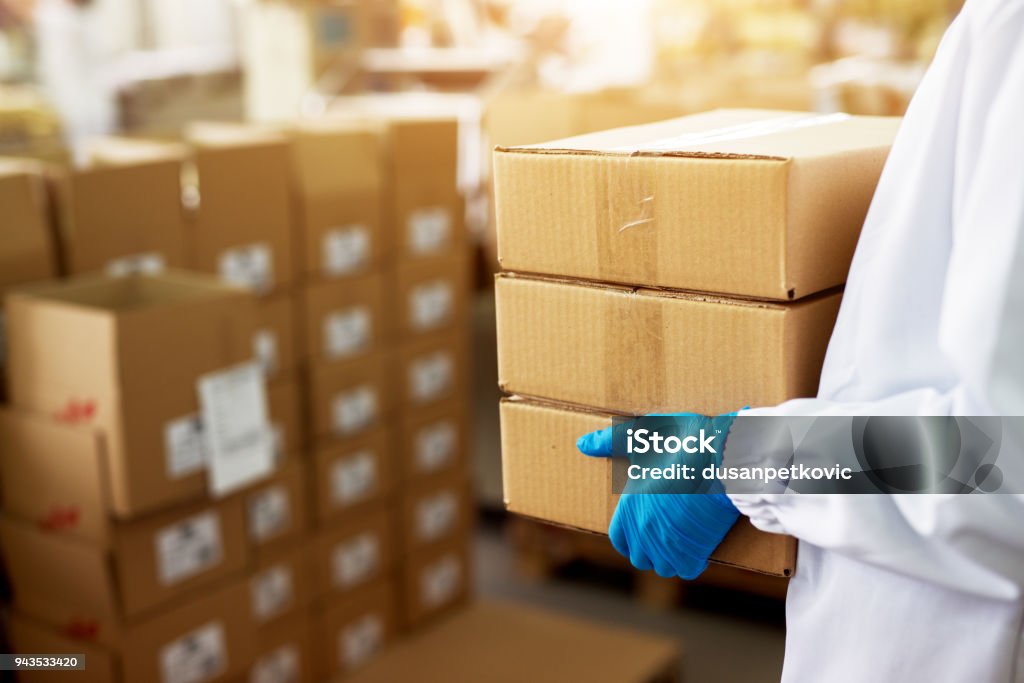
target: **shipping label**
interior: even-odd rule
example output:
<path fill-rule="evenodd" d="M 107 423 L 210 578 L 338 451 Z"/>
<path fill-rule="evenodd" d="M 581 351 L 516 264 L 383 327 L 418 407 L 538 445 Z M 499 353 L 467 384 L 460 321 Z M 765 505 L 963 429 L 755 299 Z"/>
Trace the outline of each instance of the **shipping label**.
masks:
<path fill-rule="evenodd" d="M 252 611 L 257 621 L 266 622 L 286 612 L 294 604 L 294 579 L 291 569 L 288 565 L 276 565 L 255 575 L 250 583 L 252 606 Z"/>
<path fill-rule="evenodd" d="M 258 293 L 264 293 L 272 289 L 274 282 L 273 253 L 269 245 L 265 243 L 250 244 L 222 251 L 218 261 L 218 271 L 221 277 L 228 282 L 249 288 Z"/>
<path fill-rule="evenodd" d="M 373 424 L 377 419 L 379 407 L 376 389 L 369 385 L 363 385 L 337 395 L 332 402 L 332 419 L 334 430 L 339 436 L 346 436 L 358 433 Z"/>
<path fill-rule="evenodd" d="M 332 501 L 339 506 L 348 506 L 359 502 L 371 496 L 377 488 L 378 482 L 377 460 L 373 452 L 366 450 L 361 450 L 334 463 L 331 469 L 330 488 Z"/>
<path fill-rule="evenodd" d="M 424 331 L 440 328 L 449 322 L 452 318 L 454 305 L 454 294 L 451 282 L 441 279 L 421 284 L 412 289 L 409 296 L 409 320 L 411 325 L 415 330 Z"/>
<path fill-rule="evenodd" d="M 157 252 L 147 252 L 122 257 L 109 261 L 106 266 L 106 274 L 112 277 L 126 277 L 132 275 L 150 275 L 163 272 L 166 267 L 164 256 Z"/>
<path fill-rule="evenodd" d="M 333 312 L 325 316 L 323 323 L 323 340 L 325 352 L 328 357 L 334 359 L 345 358 L 366 350 L 372 341 L 372 317 L 370 311 L 365 307 L 356 307 Z"/>
<path fill-rule="evenodd" d="M 165 645 L 160 651 L 161 683 L 201 683 L 214 679 L 224 672 L 227 666 L 227 654 L 224 628 L 220 622 L 211 622 Z"/>
<path fill-rule="evenodd" d="M 331 229 L 325 233 L 322 241 L 323 265 L 324 270 L 328 275 L 337 276 L 346 275 L 359 271 L 367 264 L 370 254 L 370 232 L 366 225 L 356 224 Z"/>
<path fill-rule="evenodd" d="M 366 532 L 336 546 L 332 555 L 332 574 L 334 587 L 346 589 L 366 581 L 371 578 L 379 571 L 381 559 L 380 539 L 372 532 Z"/>
<path fill-rule="evenodd" d="M 248 683 L 298 683 L 300 674 L 300 657 L 296 648 L 292 645 L 284 645 L 257 660 L 252 668 Z"/>
<path fill-rule="evenodd" d="M 462 565 L 459 557 L 453 554 L 449 554 L 430 565 L 424 567 L 420 576 L 420 591 L 423 605 L 428 609 L 433 609 L 449 603 L 458 593 L 462 577 Z"/>
<path fill-rule="evenodd" d="M 408 245 L 411 252 L 420 255 L 425 255 L 437 253 L 446 247 L 450 241 L 452 229 L 452 221 L 450 212 L 445 207 L 424 207 L 411 212 L 408 218 Z"/>
<path fill-rule="evenodd" d="M 223 550 L 220 520 L 216 512 L 210 511 L 193 516 L 160 530 L 155 537 L 156 562 L 160 581 L 165 585 L 172 585 L 195 576 L 218 565 L 222 561 Z"/>
<path fill-rule="evenodd" d="M 423 403 L 434 401 L 445 396 L 451 389 L 453 384 L 454 360 L 452 353 L 448 351 L 438 351 L 413 361 L 409 368 L 408 375 L 410 397 L 414 402 Z"/>
<path fill-rule="evenodd" d="M 170 479 L 179 479 L 203 470 L 206 466 L 206 455 L 202 421 L 198 414 L 192 414 L 167 422 L 164 427 L 164 435 L 166 462 L 166 473 Z"/>
<path fill-rule="evenodd" d="M 451 533 L 456 526 L 458 514 L 458 495 L 453 490 L 444 490 L 419 501 L 415 510 L 415 532 L 418 540 L 425 543 L 436 541 Z"/>
<path fill-rule="evenodd" d="M 414 461 L 416 469 L 422 473 L 429 473 L 437 471 L 451 465 L 455 459 L 457 446 L 457 430 L 455 424 L 449 420 L 442 420 L 424 427 L 417 432 L 415 439 Z"/>
<path fill-rule="evenodd" d="M 251 539 L 258 543 L 265 542 L 287 531 L 291 524 L 291 512 L 290 497 L 286 488 L 281 485 L 276 485 L 255 493 L 249 497 L 247 506 L 249 533 Z"/>
<path fill-rule="evenodd" d="M 385 631 L 384 620 L 379 614 L 371 613 L 362 616 L 351 623 L 339 634 L 338 650 L 339 662 L 343 671 L 352 671 L 363 665 L 375 654 L 380 651 L 384 643 Z"/>

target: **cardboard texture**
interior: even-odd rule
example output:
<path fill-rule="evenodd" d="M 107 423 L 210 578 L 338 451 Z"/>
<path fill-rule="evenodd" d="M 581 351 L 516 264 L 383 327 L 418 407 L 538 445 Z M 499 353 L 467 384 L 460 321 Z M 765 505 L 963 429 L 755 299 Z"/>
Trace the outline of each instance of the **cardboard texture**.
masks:
<path fill-rule="evenodd" d="M 407 483 L 433 474 L 463 470 L 468 465 L 469 433 L 468 409 L 463 399 L 455 399 L 412 411 L 405 411 L 400 418 L 400 447 L 397 452 L 399 475 L 402 481 Z"/>
<path fill-rule="evenodd" d="M 10 159 L 0 159 L 0 204 L 3 208 L 4 219 L 0 235 L 0 299 L 11 286 L 55 277 L 57 273 L 57 266 L 55 238 L 49 224 L 49 207 L 42 166 L 33 162 Z"/>
<path fill-rule="evenodd" d="M 384 683 L 416 679 L 422 671 L 430 671 L 432 679 L 455 683 L 519 683 L 524 680 L 539 683 L 558 683 L 583 680 L 593 683 L 652 683 L 676 678 L 679 667 L 680 652 L 677 643 L 667 638 L 601 624 L 519 604 L 488 600 L 479 601 L 421 633 L 408 638 L 351 678 L 352 683 Z M 450 656 L 453 651 L 459 651 L 459 657 Z"/>
<path fill-rule="evenodd" d="M 313 465 L 314 506 L 316 519 L 322 524 L 343 520 L 356 514 L 367 507 L 383 501 L 392 493 L 395 475 L 394 466 L 393 435 L 383 428 L 377 428 L 364 435 L 338 443 L 327 443 L 318 448 L 314 454 Z"/>
<path fill-rule="evenodd" d="M 302 416 L 302 406 L 301 385 L 297 375 L 293 374 L 291 376 L 282 377 L 267 384 L 267 396 L 269 416 L 275 433 L 277 457 L 280 462 L 304 452 L 306 441 L 305 425 Z"/>
<path fill-rule="evenodd" d="M 398 632 L 396 594 L 392 580 L 381 580 L 361 590 L 357 594 L 330 601 L 314 619 L 316 638 L 314 642 L 316 649 L 316 674 L 318 680 L 333 676 L 344 676 L 364 667 L 381 653 L 396 637 Z"/>
<path fill-rule="evenodd" d="M 465 603 L 468 598 L 472 579 L 471 575 L 470 540 L 468 534 L 419 551 L 407 557 L 402 568 L 402 617 L 405 628 L 418 628 Z"/>
<path fill-rule="evenodd" d="M 311 554 L 308 544 L 299 543 L 275 553 L 266 553 L 259 560 L 248 578 L 250 619 L 262 631 L 281 623 L 293 622 L 306 618 L 313 596 Z M 267 651 L 261 647 L 261 652 Z"/>
<path fill-rule="evenodd" d="M 357 594 L 372 582 L 389 575 L 395 564 L 394 535 L 394 519 L 387 505 L 380 506 L 362 511 L 338 524 L 320 530 L 315 540 L 313 565 L 315 594 L 320 597 Z"/>
<path fill-rule="evenodd" d="M 387 276 L 392 285 L 392 298 L 389 304 L 392 314 L 392 334 L 395 339 L 404 339 L 413 336 L 460 329 L 468 315 L 469 275 L 468 250 L 458 249 L 448 255 L 416 260 L 398 262 Z"/>
<path fill-rule="evenodd" d="M 343 439 L 358 436 L 383 423 L 384 418 L 390 414 L 396 403 L 390 379 L 389 356 L 378 351 L 363 358 L 323 365 L 315 365 L 310 368 L 310 389 L 309 414 L 311 434 L 318 439 L 333 438 Z"/>
<path fill-rule="evenodd" d="M 349 359 L 364 355 L 381 345 L 385 338 L 388 327 L 386 317 L 384 281 L 379 274 L 375 273 L 337 281 L 328 281 L 307 285 L 302 294 L 304 314 L 304 357 L 308 360 L 324 363 Z"/>
<path fill-rule="evenodd" d="M 306 487 L 306 463 L 300 459 L 290 459 L 284 463 L 272 477 L 240 494 L 244 502 L 246 534 L 249 543 L 260 555 L 301 539 L 308 526 L 308 509 Z"/>
<path fill-rule="evenodd" d="M 293 295 L 286 293 L 259 299 L 256 304 L 256 324 L 252 345 L 253 354 L 263 367 L 268 379 L 272 381 L 289 375 L 298 369 L 301 354 L 298 331 L 298 315 Z"/>
<path fill-rule="evenodd" d="M 302 613 L 266 626 L 258 628 L 256 636 L 256 656 L 245 678 L 240 679 L 237 683 L 312 683 L 320 679 L 314 677 L 313 642 L 312 621 L 307 613 Z"/>
<path fill-rule="evenodd" d="M 8 517 L 0 518 L 0 532 L 16 608 L 58 628 L 69 628 L 82 619 L 95 624 L 97 640 L 109 643 L 120 623 L 129 621 L 242 571 L 250 560 L 245 541 L 242 503 L 236 498 L 213 504 L 192 505 L 139 520 L 114 524 L 110 534 L 113 543 L 106 548 L 60 534 L 48 532 Z"/>
<path fill-rule="evenodd" d="M 169 273 L 155 277 L 85 278 L 33 286 L 8 296 L 6 308 L 9 322 L 10 394 L 12 405 L 53 416 L 67 423 L 89 425 L 103 432 L 107 454 L 112 511 L 125 518 L 202 496 L 206 488 L 203 459 L 194 440 L 184 444 L 177 440 L 182 426 L 189 432 L 199 409 L 196 382 L 200 376 L 250 360 L 254 313 L 252 296 L 203 276 Z"/>
<path fill-rule="evenodd" d="M 839 293 L 825 294 L 794 303 L 765 303 L 703 295 L 566 282 L 504 274 L 496 278 L 499 385 L 508 392 L 636 415 L 684 410 L 716 415 L 747 406 L 773 405 L 794 397 L 815 395 L 821 366 L 840 303 Z"/>
<path fill-rule="evenodd" d="M 900 120 L 755 110 L 720 110 L 659 123 L 613 130 L 537 145 L 498 149 L 493 160 L 499 261 L 506 270 L 783 300 L 798 298 L 842 284 L 873 192 Z"/>
<path fill-rule="evenodd" d="M 87 166 L 55 172 L 52 182 L 58 198 L 59 235 L 65 273 L 73 275 L 103 271 L 118 274 L 187 266 L 187 233 L 182 202 L 181 174 L 186 151 L 181 145 L 110 139 L 94 144 Z"/>
<path fill-rule="evenodd" d="M 394 355 L 394 395 L 402 407 L 410 411 L 417 410 L 466 395 L 468 391 L 468 366 L 469 360 L 468 341 L 463 328 L 455 332 L 433 335 L 407 341 L 399 346 Z"/>
<path fill-rule="evenodd" d="M 612 493 L 612 468 L 623 464 L 615 459 L 586 458 L 577 451 L 576 440 L 585 433 L 611 426 L 612 414 L 516 399 L 504 399 L 501 404 L 501 440 L 504 493 L 506 508 L 511 512 L 577 529 L 603 534 L 607 531 L 619 497 Z M 757 531 L 744 517 L 732 530 L 711 556 L 711 561 L 775 576 L 791 576 L 796 567 L 796 540 L 790 537 Z"/>
<path fill-rule="evenodd" d="M 190 189 L 196 192 L 197 204 L 190 227 L 189 250 L 189 266 L 203 272 L 217 274 L 235 284 L 247 286 L 261 293 L 286 287 L 294 280 L 290 193 L 289 188 L 289 143 L 286 136 L 255 126 L 221 123 L 197 123 L 186 127 L 185 138 L 192 148 L 192 163 L 195 169 L 195 184 Z"/>
<path fill-rule="evenodd" d="M 468 478 L 466 472 L 452 472 L 423 478 L 408 486 L 403 492 L 401 503 L 401 552 L 406 556 L 421 550 L 466 537 L 472 532 L 474 509 Z"/>
<path fill-rule="evenodd" d="M 332 278 L 363 274 L 380 266 L 388 249 L 384 212 L 386 180 L 383 156 L 383 128 L 373 123 L 327 119 L 300 123 L 292 129 L 292 164 L 295 192 L 297 231 L 301 245 L 301 271 L 309 278 Z"/>

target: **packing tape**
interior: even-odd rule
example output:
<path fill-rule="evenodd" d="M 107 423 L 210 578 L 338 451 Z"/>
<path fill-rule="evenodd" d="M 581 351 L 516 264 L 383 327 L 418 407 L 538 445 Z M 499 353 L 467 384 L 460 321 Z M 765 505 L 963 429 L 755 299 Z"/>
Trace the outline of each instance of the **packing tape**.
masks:
<path fill-rule="evenodd" d="M 618 409 L 635 403 L 637 396 L 643 396 L 652 403 L 639 407 L 646 412 L 670 409 L 666 406 L 667 386 L 666 358 L 662 306 L 657 298 L 630 292 L 624 292 L 612 299 L 613 303 L 601 311 L 604 352 L 603 392 L 604 406 Z"/>
<path fill-rule="evenodd" d="M 603 158 L 605 195 L 598 200 L 604 202 L 597 213 L 604 218 L 596 222 L 597 265 L 599 278 L 611 281 L 629 282 L 640 273 L 647 282 L 657 282 L 659 239 L 656 220 L 655 170 L 652 163 L 636 163 L 634 153 L 627 156 L 609 156 Z"/>

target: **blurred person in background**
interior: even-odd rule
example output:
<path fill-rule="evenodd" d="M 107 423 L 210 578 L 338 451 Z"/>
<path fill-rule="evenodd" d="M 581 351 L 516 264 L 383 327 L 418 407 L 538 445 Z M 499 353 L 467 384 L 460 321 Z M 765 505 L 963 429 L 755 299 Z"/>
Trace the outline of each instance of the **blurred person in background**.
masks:
<path fill-rule="evenodd" d="M 969 0 L 947 32 L 929 70 L 912 101 L 882 175 L 858 245 L 822 373 L 818 396 L 740 413 L 744 415 L 845 416 L 1024 416 L 1024 9 L 1024 0 Z M 807 683 L 926 681 L 993 683 L 1024 680 L 1024 496 L 1014 494 L 966 495 L 622 495 L 609 532 L 614 546 L 638 568 L 693 579 L 741 514 L 763 531 L 792 535 L 799 540 L 798 569 L 788 588 L 784 681 Z M 999 467 L 1012 481 L 1021 481 L 1024 447 L 1013 421 L 1003 420 Z M 577 445 L 588 455 L 611 455 L 610 430 L 583 435 Z"/>

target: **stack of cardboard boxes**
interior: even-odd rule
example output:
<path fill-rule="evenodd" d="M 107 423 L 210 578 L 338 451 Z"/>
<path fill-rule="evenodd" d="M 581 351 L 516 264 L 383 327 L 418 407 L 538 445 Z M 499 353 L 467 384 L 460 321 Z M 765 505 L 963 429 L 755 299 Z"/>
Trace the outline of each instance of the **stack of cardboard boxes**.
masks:
<path fill-rule="evenodd" d="M 661 123 L 609 131 L 530 147 L 499 149 L 494 160 L 500 264 L 506 271 L 496 281 L 500 384 L 511 396 L 501 406 L 503 466 L 506 505 L 512 512 L 604 534 L 617 502 L 611 482 L 616 461 L 584 458 L 574 447 L 579 435 L 609 425 L 613 416 L 685 411 L 716 414 L 813 395 L 854 246 L 897 125 L 897 120 L 750 110 L 722 110 Z M 792 539 L 764 534 L 741 522 L 714 554 L 712 560 L 770 574 L 790 575 L 796 558 Z"/>

